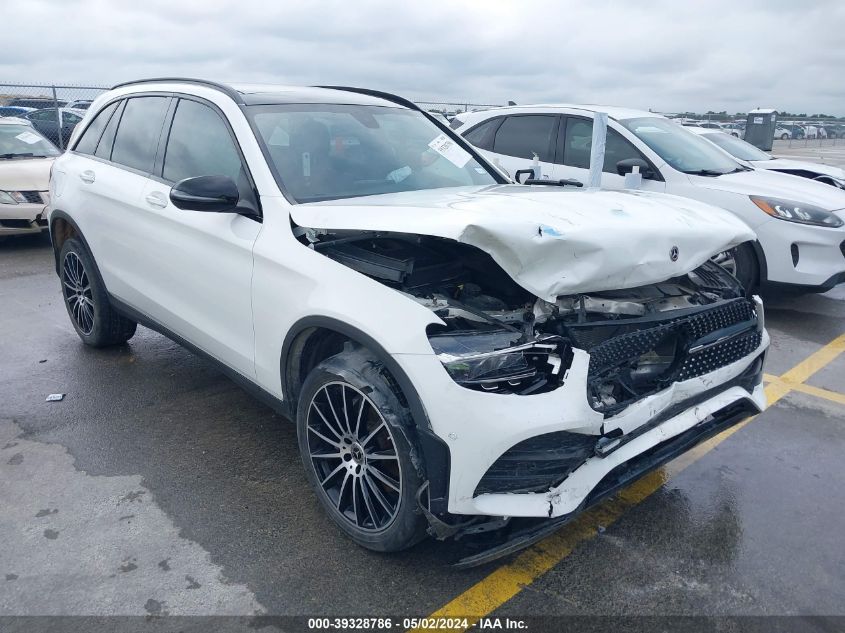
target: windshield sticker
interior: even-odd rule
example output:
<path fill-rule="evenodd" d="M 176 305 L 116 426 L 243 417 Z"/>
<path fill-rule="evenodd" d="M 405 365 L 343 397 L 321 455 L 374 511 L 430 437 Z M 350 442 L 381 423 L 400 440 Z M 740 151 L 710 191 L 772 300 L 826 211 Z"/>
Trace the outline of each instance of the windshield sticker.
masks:
<path fill-rule="evenodd" d="M 408 166 L 404 166 L 404 167 L 394 170 L 387 175 L 387 179 L 391 180 L 395 183 L 400 183 L 412 174 L 412 169 Z"/>
<path fill-rule="evenodd" d="M 456 166 L 460 168 L 464 167 L 470 159 L 471 155 L 443 133 L 429 143 L 428 146 Z"/>
<path fill-rule="evenodd" d="M 25 143 L 29 144 L 33 144 L 38 143 L 41 139 L 41 137 L 34 133 L 29 131 L 24 131 L 16 136 L 15 138 Z"/>

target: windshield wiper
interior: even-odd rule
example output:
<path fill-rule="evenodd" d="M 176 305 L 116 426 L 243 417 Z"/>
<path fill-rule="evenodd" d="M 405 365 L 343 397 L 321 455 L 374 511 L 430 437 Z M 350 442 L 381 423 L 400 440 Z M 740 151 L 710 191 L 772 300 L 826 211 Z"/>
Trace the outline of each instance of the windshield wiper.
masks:
<path fill-rule="evenodd" d="M 686 174 L 703 176 L 712 177 L 717 177 L 723 175 L 727 173 L 734 173 L 732 172 L 723 172 L 714 170 L 706 169 L 702 169 L 698 170 L 682 170 L 682 172 Z"/>
<path fill-rule="evenodd" d="M 34 157 L 34 153 L 6 153 L 4 154 L 0 154 L 0 159 L 10 159 L 20 157 Z"/>

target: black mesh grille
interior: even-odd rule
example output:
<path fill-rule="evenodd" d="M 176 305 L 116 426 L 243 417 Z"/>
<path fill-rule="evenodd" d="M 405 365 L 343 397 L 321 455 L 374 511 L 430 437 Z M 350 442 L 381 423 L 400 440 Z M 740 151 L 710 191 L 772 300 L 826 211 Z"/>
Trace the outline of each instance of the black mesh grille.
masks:
<path fill-rule="evenodd" d="M 604 340 L 588 349 L 590 355 L 588 395 L 592 407 L 610 417 L 632 402 L 663 389 L 673 382 L 690 379 L 718 369 L 743 358 L 758 348 L 763 334 L 758 330 L 754 304 L 746 298 L 739 298 L 712 308 L 657 323 L 653 320 L 625 325 L 629 331 L 612 336 L 620 330 L 615 324 L 599 325 L 590 328 L 589 337 L 595 338 L 599 330 L 607 335 Z M 715 342 L 724 329 L 725 338 L 722 342 Z M 697 353 L 689 350 L 704 345 Z M 630 331 L 636 325 L 639 329 Z"/>
<path fill-rule="evenodd" d="M 596 345 L 590 350 L 590 373 L 594 374 L 605 370 L 631 358 L 635 358 L 652 349 L 667 336 L 683 334 L 687 340 L 693 341 L 706 335 L 735 324 L 754 319 L 756 314 L 752 303 L 745 299 L 737 299 L 716 308 L 684 317 L 659 325 L 620 335 Z"/>
<path fill-rule="evenodd" d="M 759 347 L 762 339 L 762 333 L 755 330 L 744 335 L 736 337 L 689 355 L 685 360 L 678 375 L 678 381 L 690 379 L 710 372 L 742 359 Z"/>
<path fill-rule="evenodd" d="M 20 192 L 28 203 L 42 203 L 43 201 L 40 192 L 36 191 L 22 191 Z"/>

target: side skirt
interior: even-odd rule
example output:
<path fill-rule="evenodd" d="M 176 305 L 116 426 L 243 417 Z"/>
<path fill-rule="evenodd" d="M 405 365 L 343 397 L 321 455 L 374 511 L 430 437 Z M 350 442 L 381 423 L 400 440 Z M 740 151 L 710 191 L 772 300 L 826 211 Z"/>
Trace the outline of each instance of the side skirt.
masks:
<path fill-rule="evenodd" d="M 293 414 L 287 402 L 278 398 L 258 385 L 248 378 L 205 351 L 186 340 L 166 327 L 113 296 L 109 293 L 109 300 L 113 308 L 122 315 L 146 327 L 159 333 L 207 361 L 248 393 L 280 414 L 291 420 Z"/>

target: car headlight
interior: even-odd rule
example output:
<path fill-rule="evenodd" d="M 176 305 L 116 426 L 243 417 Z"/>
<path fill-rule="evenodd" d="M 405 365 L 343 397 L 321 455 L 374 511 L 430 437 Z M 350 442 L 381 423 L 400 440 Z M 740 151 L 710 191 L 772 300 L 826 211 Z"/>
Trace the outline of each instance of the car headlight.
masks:
<path fill-rule="evenodd" d="M 837 216 L 829 211 L 813 205 L 786 200 L 754 196 L 749 197 L 761 210 L 775 218 L 803 224 L 834 228 L 843 226 L 844 222 Z"/>
<path fill-rule="evenodd" d="M 429 339 L 438 358 L 455 382 L 465 387 L 488 392 L 526 394 L 548 391 L 560 385 L 563 373 L 571 361 L 571 350 L 558 336 L 543 337 L 527 343 L 518 344 L 519 333 L 504 330 L 492 332 L 474 332 L 433 335 Z"/>
<path fill-rule="evenodd" d="M 26 203 L 27 201 L 23 194 L 18 191 L 0 191 L 0 204 L 13 204 Z"/>

